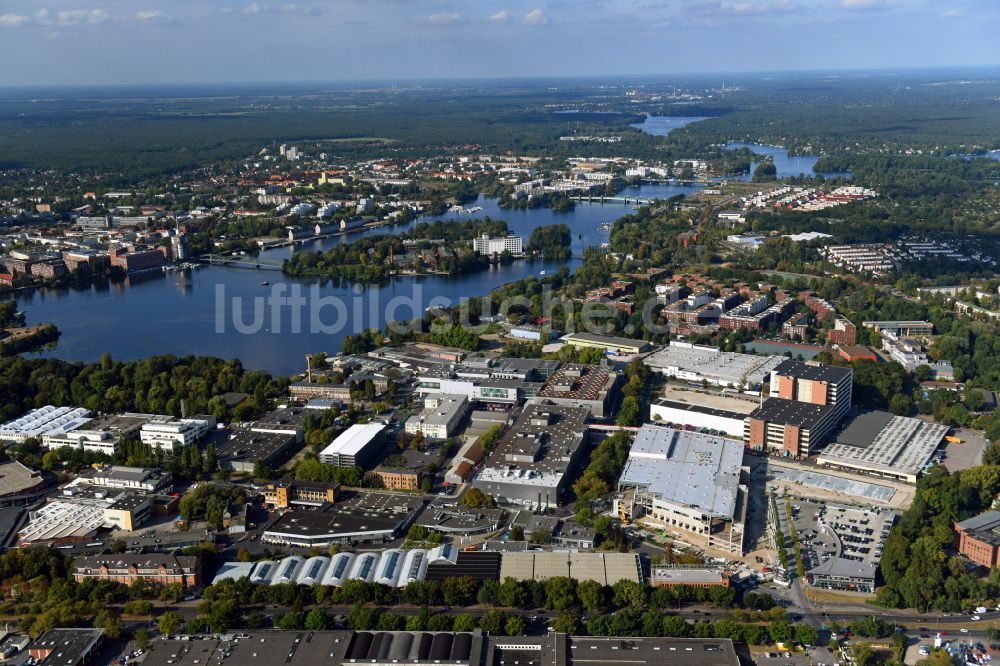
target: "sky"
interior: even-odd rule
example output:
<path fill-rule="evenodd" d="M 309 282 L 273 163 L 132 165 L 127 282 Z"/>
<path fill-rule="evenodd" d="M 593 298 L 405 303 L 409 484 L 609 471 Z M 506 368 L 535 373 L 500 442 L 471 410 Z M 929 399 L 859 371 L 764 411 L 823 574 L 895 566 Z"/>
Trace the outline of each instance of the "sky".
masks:
<path fill-rule="evenodd" d="M 0 85 L 130 84 L 370 80 L 399 81 L 443 78 L 656 75 L 720 72 L 906 68 L 1000 64 L 1000 2 L 993 0 L 533 0 L 239 0 L 0 0 Z"/>

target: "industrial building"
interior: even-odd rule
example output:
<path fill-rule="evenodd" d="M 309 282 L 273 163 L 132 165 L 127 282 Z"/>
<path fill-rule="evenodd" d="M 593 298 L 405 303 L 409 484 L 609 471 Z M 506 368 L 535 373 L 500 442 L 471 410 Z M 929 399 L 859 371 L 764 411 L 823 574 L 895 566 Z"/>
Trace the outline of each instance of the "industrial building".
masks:
<path fill-rule="evenodd" d="M 533 580 L 542 581 L 556 577 L 570 577 L 580 581 L 589 580 L 610 586 L 621 580 L 627 580 L 639 583 L 643 582 L 642 570 L 638 555 L 633 553 L 573 552 L 564 551 L 558 552 L 529 551 L 502 553 L 500 579 L 513 578 L 518 581 Z"/>
<path fill-rule="evenodd" d="M 549 377 L 537 398 L 559 405 L 586 407 L 594 418 L 604 418 L 609 416 L 617 398 L 620 375 L 606 366 L 573 364 L 567 364 L 560 368 Z"/>
<path fill-rule="evenodd" d="M 668 346 L 646 357 L 643 362 L 653 370 L 671 378 L 683 381 L 709 384 L 714 386 L 753 389 L 760 387 L 770 380 L 770 372 L 785 360 L 781 357 L 761 356 L 731 352 L 723 352 L 713 347 L 700 346 L 685 342 L 673 340 Z"/>
<path fill-rule="evenodd" d="M 742 555 L 745 518 L 747 507 L 747 487 L 743 481 L 743 443 L 718 437 L 647 424 L 640 428 L 631 447 L 628 460 L 619 480 L 620 496 L 617 501 L 622 512 L 635 518 L 643 516 L 669 530 L 681 530 L 685 541 Z"/>
<path fill-rule="evenodd" d="M 29 657 L 34 659 L 36 664 L 67 666 L 81 666 L 92 663 L 102 647 L 105 630 L 97 628 L 56 628 L 48 630 L 28 645 L 27 650 Z"/>
<path fill-rule="evenodd" d="M 90 420 L 91 413 L 84 408 L 61 407 L 49 405 L 30 411 L 19 418 L 0 425 L 0 441 L 8 441 L 20 443 L 29 438 L 40 438 L 49 434 L 59 434 L 67 432 L 79 427 Z"/>
<path fill-rule="evenodd" d="M 173 483 L 173 478 L 170 473 L 148 468 L 129 467 L 116 465 L 112 465 L 88 472 L 83 472 L 78 480 L 79 482 L 97 486 L 115 489 L 130 489 L 149 494 L 171 490 Z"/>
<path fill-rule="evenodd" d="M 731 640 L 633 637 L 582 637 L 553 632 L 540 636 L 490 636 L 477 629 L 472 632 L 357 632 L 346 630 L 318 631 L 272 631 L 199 637 L 195 640 L 163 639 L 153 642 L 143 658 L 143 666 L 192 666 L 218 662 L 224 665 L 254 663 L 296 666 L 383 664 L 410 666 L 437 664 L 452 666 L 570 666 L 594 662 L 606 666 L 633 666 L 637 664 L 670 664 L 674 666 L 739 666 L 740 661 Z"/>
<path fill-rule="evenodd" d="M 384 425 L 376 422 L 371 422 L 364 424 L 354 424 L 335 438 L 333 442 L 320 452 L 319 457 L 320 462 L 341 467 L 351 467 L 358 466 L 367 468 L 373 459 L 380 453 L 384 443 Z"/>
<path fill-rule="evenodd" d="M 746 403 L 747 410 L 740 412 L 662 398 L 650 403 L 650 419 L 665 424 L 672 424 L 682 426 L 690 426 L 722 432 L 731 437 L 742 439 L 744 430 L 744 421 L 748 412 L 753 410 L 753 403 Z"/>
<path fill-rule="evenodd" d="M 661 566 L 654 566 L 651 570 L 650 584 L 654 587 L 682 586 L 696 588 L 721 587 L 730 587 L 730 573 L 720 569 L 689 567 Z"/>
<path fill-rule="evenodd" d="M 973 562 L 983 567 L 992 568 L 1000 565 L 1000 511 L 988 511 L 955 524 L 955 529 L 959 536 L 959 552 Z"/>
<path fill-rule="evenodd" d="M 357 493 L 336 504 L 323 506 L 314 511 L 296 511 L 283 514 L 263 532 L 262 542 L 308 548 L 361 543 L 382 543 L 392 541 L 406 531 L 424 505 L 423 498 L 399 494 L 377 493 Z"/>
<path fill-rule="evenodd" d="M 587 421 L 590 413 L 587 408 L 564 406 L 544 402 L 528 404 L 489 457 L 474 480 L 473 485 L 501 502 L 545 507 L 562 504 L 565 489 L 570 485 L 587 452 Z"/>
<path fill-rule="evenodd" d="M 816 458 L 817 464 L 855 472 L 860 472 L 913 484 L 930 463 L 931 459 L 949 431 L 949 426 L 879 411 L 872 411 L 857 415 L 836 437 L 836 441 L 827 446 Z"/>
<path fill-rule="evenodd" d="M 90 541 L 114 528 L 131 531 L 146 521 L 151 514 L 152 502 L 150 498 L 126 493 L 104 497 L 102 491 L 102 497 L 89 501 L 67 501 L 76 497 L 66 497 L 51 501 L 30 512 L 29 522 L 19 533 L 19 544 L 24 545 L 63 544 L 75 542 Z"/>
<path fill-rule="evenodd" d="M 110 456 L 114 455 L 120 442 L 124 439 L 137 437 L 142 425 L 155 416 L 151 414 L 137 414 L 127 413 L 119 415 L 103 415 L 87 421 L 74 428 L 63 431 L 45 434 L 42 438 L 42 446 L 51 450 L 68 447 L 78 450 L 100 453 Z"/>
<path fill-rule="evenodd" d="M 459 424 L 469 411 L 469 401 L 467 396 L 458 394 L 427 394 L 424 399 L 424 408 L 421 412 L 410 417 L 405 423 L 405 431 L 409 434 L 422 433 L 426 438 L 435 439 L 446 439 L 452 435 Z"/>
<path fill-rule="evenodd" d="M 865 321 L 861 323 L 865 328 L 870 328 L 879 333 L 887 332 L 898 338 L 901 337 L 924 336 L 933 335 L 933 323 L 925 321 Z"/>
<path fill-rule="evenodd" d="M 175 446 L 185 446 L 198 442 L 216 426 L 215 417 L 207 416 L 196 418 L 179 418 L 171 416 L 154 416 L 141 426 L 140 433 L 140 440 L 145 444 L 172 452 Z"/>
<path fill-rule="evenodd" d="M 471 357 L 461 364 L 440 364 L 419 372 L 417 378 L 417 392 L 422 395 L 433 394 L 465 395 L 470 402 L 491 406 L 504 406 L 518 404 L 539 394 L 547 378 L 559 368 L 559 362 L 533 359 Z"/>
<path fill-rule="evenodd" d="M 263 465 L 272 466 L 284 459 L 296 446 L 298 442 L 294 434 L 261 432 L 254 430 L 252 426 L 233 431 L 227 440 L 217 447 L 217 455 L 221 467 L 242 472 L 252 472 L 258 462 Z"/>
<path fill-rule="evenodd" d="M 639 354 L 649 349 L 651 345 L 646 341 L 627 338 L 600 335 L 586 332 L 579 332 L 566 335 L 562 338 L 571 346 L 585 348 L 595 348 L 602 349 L 609 353 L 621 355 L 630 355 Z"/>

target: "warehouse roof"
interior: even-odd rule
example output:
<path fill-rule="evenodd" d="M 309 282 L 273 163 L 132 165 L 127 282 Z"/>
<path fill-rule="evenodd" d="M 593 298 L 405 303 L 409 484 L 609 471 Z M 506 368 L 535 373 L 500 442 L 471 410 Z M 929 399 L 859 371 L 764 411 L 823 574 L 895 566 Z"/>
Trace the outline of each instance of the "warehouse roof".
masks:
<path fill-rule="evenodd" d="M 321 452 L 319 456 L 328 455 L 356 455 L 383 431 L 385 425 L 375 422 L 370 422 L 365 424 L 354 424 L 342 433 Z"/>
<path fill-rule="evenodd" d="M 656 495 L 663 501 L 687 507 L 696 507 L 714 516 L 732 518 L 736 508 L 743 454 L 743 443 L 699 433 L 646 424 L 640 428 L 631 447 L 628 460 L 619 482 L 621 486 L 642 488 L 644 492 Z"/>
<path fill-rule="evenodd" d="M 919 419 L 893 415 L 887 412 L 873 411 L 859 415 L 840 433 L 835 443 L 828 446 L 820 455 L 820 460 L 831 464 L 858 467 L 871 470 L 916 475 L 925 467 L 949 430 L 948 426 L 924 421 Z"/>
<path fill-rule="evenodd" d="M 629 553 L 558 552 L 503 552 L 500 571 L 500 580 L 510 577 L 520 580 L 544 580 L 555 577 L 571 577 L 578 580 L 592 580 L 604 585 L 612 585 L 620 580 L 629 580 L 642 583 L 641 566 L 637 555 Z"/>
<path fill-rule="evenodd" d="M 656 370 L 692 375 L 714 381 L 735 384 L 743 382 L 749 385 L 761 384 L 768 378 L 771 370 L 785 360 L 782 356 L 758 356 L 733 352 L 723 352 L 713 347 L 700 346 L 673 340 L 670 345 L 648 356 L 643 363 Z"/>

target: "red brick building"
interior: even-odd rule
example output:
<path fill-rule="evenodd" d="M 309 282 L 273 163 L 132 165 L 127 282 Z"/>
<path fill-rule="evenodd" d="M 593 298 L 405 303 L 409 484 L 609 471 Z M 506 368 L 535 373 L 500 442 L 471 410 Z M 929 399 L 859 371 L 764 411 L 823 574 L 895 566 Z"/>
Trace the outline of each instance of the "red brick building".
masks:
<path fill-rule="evenodd" d="M 844 345 L 853 345 L 857 343 L 857 329 L 855 325 L 846 318 L 842 316 L 838 316 L 834 323 L 834 327 L 827 332 L 827 339 L 831 344 Z"/>
<path fill-rule="evenodd" d="M 75 559 L 74 580 L 79 583 L 86 579 L 108 580 L 131 586 L 141 578 L 152 584 L 162 586 L 177 583 L 186 588 L 201 585 L 202 563 L 199 557 L 191 556 L 177 556 L 162 554 L 127 554 L 123 553 L 83 557 Z"/>
<path fill-rule="evenodd" d="M 959 536 L 959 552 L 973 562 L 988 568 L 998 566 L 1000 553 L 1000 511 L 989 511 L 955 524 L 955 529 Z"/>

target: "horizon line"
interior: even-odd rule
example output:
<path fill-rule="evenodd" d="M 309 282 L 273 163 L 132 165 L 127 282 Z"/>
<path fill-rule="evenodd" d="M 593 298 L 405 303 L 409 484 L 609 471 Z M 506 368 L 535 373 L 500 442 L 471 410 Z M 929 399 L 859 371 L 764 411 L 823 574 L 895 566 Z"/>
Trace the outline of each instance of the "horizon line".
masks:
<path fill-rule="evenodd" d="M 765 75 L 837 75 L 863 76 L 867 74 L 889 74 L 951 72 L 978 70 L 997 70 L 996 74 L 1000 77 L 1000 62 L 988 64 L 897 67 L 854 67 L 823 69 L 811 68 L 793 69 L 722 70 L 676 73 L 646 73 L 530 75 L 430 77 L 329 79 L 312 79 L 257 81 L 246 80 L 134 82 L 112 82 L 15 84 L 0 83 L 0 91 L 23 90 L 117 88 L 166 88 L 187 86 L 200 87 L 223 86 L 255 86 L 266 87 L 277 86 L 340 85 L 357 86 L 366 84 L 384 86 L 400 85 L 410 87 L 421 84 L 432 84 L 494 82 L 589 81 L 621 81 L 641 79 L 665 80 L 672 79 L 717 79 L 721 77 L 757 77 Z"/>

